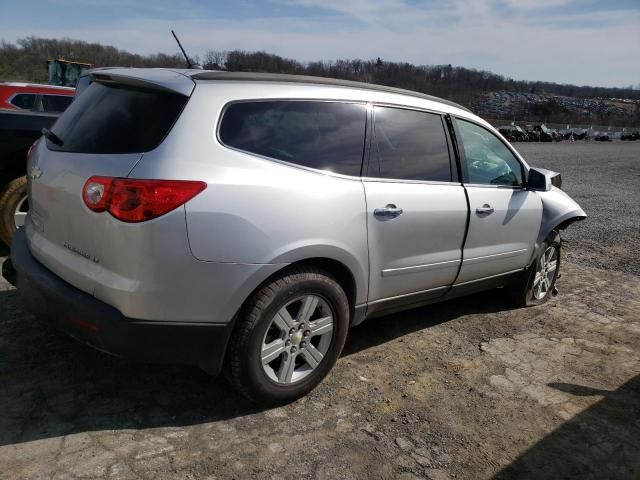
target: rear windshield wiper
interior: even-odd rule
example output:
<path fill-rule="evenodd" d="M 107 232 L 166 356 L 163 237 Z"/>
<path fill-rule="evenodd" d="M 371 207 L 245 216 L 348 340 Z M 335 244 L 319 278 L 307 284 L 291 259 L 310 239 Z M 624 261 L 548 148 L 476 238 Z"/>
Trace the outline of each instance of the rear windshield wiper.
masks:
<path fill-rule="evenodd" d="M 57 135 L 47 128 L 42 128 L 41 133 L 48 139 L 55 144 L 59 146 L 63 146 L 63 142 Z"/>

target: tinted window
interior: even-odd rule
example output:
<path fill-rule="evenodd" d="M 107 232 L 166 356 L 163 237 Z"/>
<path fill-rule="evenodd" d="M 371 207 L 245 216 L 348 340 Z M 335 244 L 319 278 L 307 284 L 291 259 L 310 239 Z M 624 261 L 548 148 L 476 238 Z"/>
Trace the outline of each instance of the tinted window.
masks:
<path fill-rule="evenodd" d="M 63 112 L 71 103 L 73 97 L 69 96 L 57 95 L 45 95 L 42 97 L 43 111 Z"/>
<path fill-rule="evenodd" d="M 479 126 L 463 120 L 455 119 L 460 133 L 460 140 L 463 145 L 466 161 L 467 179 L 469 183 L 516 186 L 522 184 L 522 168 L 520 163 L 510 150 L 494 134 Z"/>
<path fill-rule="evenodd" d="M 362 161 L 366 123 L 366 109 L 363 105 L 342 103 L 302 101 L 267 101 L 263 102 L 243 102 L 230 105 L 226 110 L 220 126 L 220 139 L 226 145 L 250 152 L 312 168 L 327 170 L 348 175 L 359 175 Z"/>
<path fill-rule="evenodd" d="M 385 107 L 375 107 L 372 159 L 369 175 L 384 178 L 435 181 L 451 181 L 450 160 L 444 127 L 440 115 L 423 112 Z"/>
<path fill-rule="evenodd" d="M 29 110 L 33 109 L 35 103 L 36 95 L 34 94 L 17 94 L 11 99 L 10 103 L 19 108 Z"/>
<path fill-rule="evenodd" d="M 47 140 L 48 147 L 53 150 L 72 152 L 97 153 L 137 153 L 152 150 L 162 141 L 179 115 L 187 100 L 184 96 L 166 92 L 113 85 L 107 86 L 94 81 L 66 110 L 54 125 L 53 132 L 64 142 L 61 147 Z"/>
<path fill-rule="evenodd" d="M 85 75 L 80 77 L 79 76 L 78 82 L 77 82 L 75 91 L 74 98 L 76 97 L 86 89 L 92 82 L 91 76 L 89 75 Z"/>

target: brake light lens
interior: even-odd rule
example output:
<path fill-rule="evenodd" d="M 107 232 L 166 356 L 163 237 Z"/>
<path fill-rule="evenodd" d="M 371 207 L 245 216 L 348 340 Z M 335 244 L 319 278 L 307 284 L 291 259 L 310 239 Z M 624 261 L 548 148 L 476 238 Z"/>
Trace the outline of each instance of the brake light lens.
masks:
<path fill-rule="evenodd" d="M 93 211 L 98 212 L 108 211 L 112 216 L 124 222 L 134 223 L 143 222 L 163 215 L 184 204 L 206 188 L 207 183 L 199 181 L 162 180 L 145 180 L 103 177 L 96 176 L 88 179 L 83 188 L 82 194 L 85 205 Z"/>

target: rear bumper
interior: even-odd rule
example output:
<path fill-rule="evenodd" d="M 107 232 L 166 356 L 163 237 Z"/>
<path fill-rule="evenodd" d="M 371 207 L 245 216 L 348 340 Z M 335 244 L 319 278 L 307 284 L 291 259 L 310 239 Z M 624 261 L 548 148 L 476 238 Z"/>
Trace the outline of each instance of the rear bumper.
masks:
<path fill-rule="evenodd" d="M 30 310 L 54 324 L 57 328 L 80 341 L 102 351 L 125 358 L 147 362 L 198 365 L 211 374 L 218 374 L 221 369 L 227 344 L 234 322 L 224 324 L 193 322 L 139 320 L 126 317 L 115 308 L 72 286 L 48 270 L 33 257 L 28 248 L 24 228 L 15 233 L 11 249 L 11 258 L 5 261 L 2 271 L 6 279 L 16 285 Z"/>

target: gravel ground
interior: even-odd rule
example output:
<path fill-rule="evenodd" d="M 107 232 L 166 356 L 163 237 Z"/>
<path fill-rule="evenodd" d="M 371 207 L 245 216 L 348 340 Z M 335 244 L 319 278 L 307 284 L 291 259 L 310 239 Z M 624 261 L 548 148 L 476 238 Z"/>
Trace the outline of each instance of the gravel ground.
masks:
<path fill-rule="evenodd" d="M 640 279 L 638 269 L 638 162 L 640 142 L 629 144 L 538 144 L 517 146 L 531 163 L 563 172 L 566 190 L 583 205 L 590 218 L 564 236 L 568 239 L 559 296 L 540 308 L 512 309 L 504 302 L 500 290 L 369 321 L 351 332 L 344 353 L 330 377 L 307 398 L 281 408 L 263 410 L 250 405 L 220 379 L 212 379 L 194 368 L 142 365 L 106 356 L 59 334 L 26 314 L 15 290 L 0 282 L 0 479 L 80 479 L 250 478 L 383 479 L 587 478 L 640 479 Z"/>
<path fill-rule="evenodd" d="M 537 143 L 519 143 L 514 145 L 531 165 L 550 169 L 562 173 L 563 187 L 582 207 L 589 217 L 587 221 L 576 224 L 566 230 L 563 239 L 570 243 L 568 260 L 596 267 L 640 275 L 640 179 L 640 142 L 613 142 L 609 143 L 587 142 L 562 142 L 557 144 Z"/>

